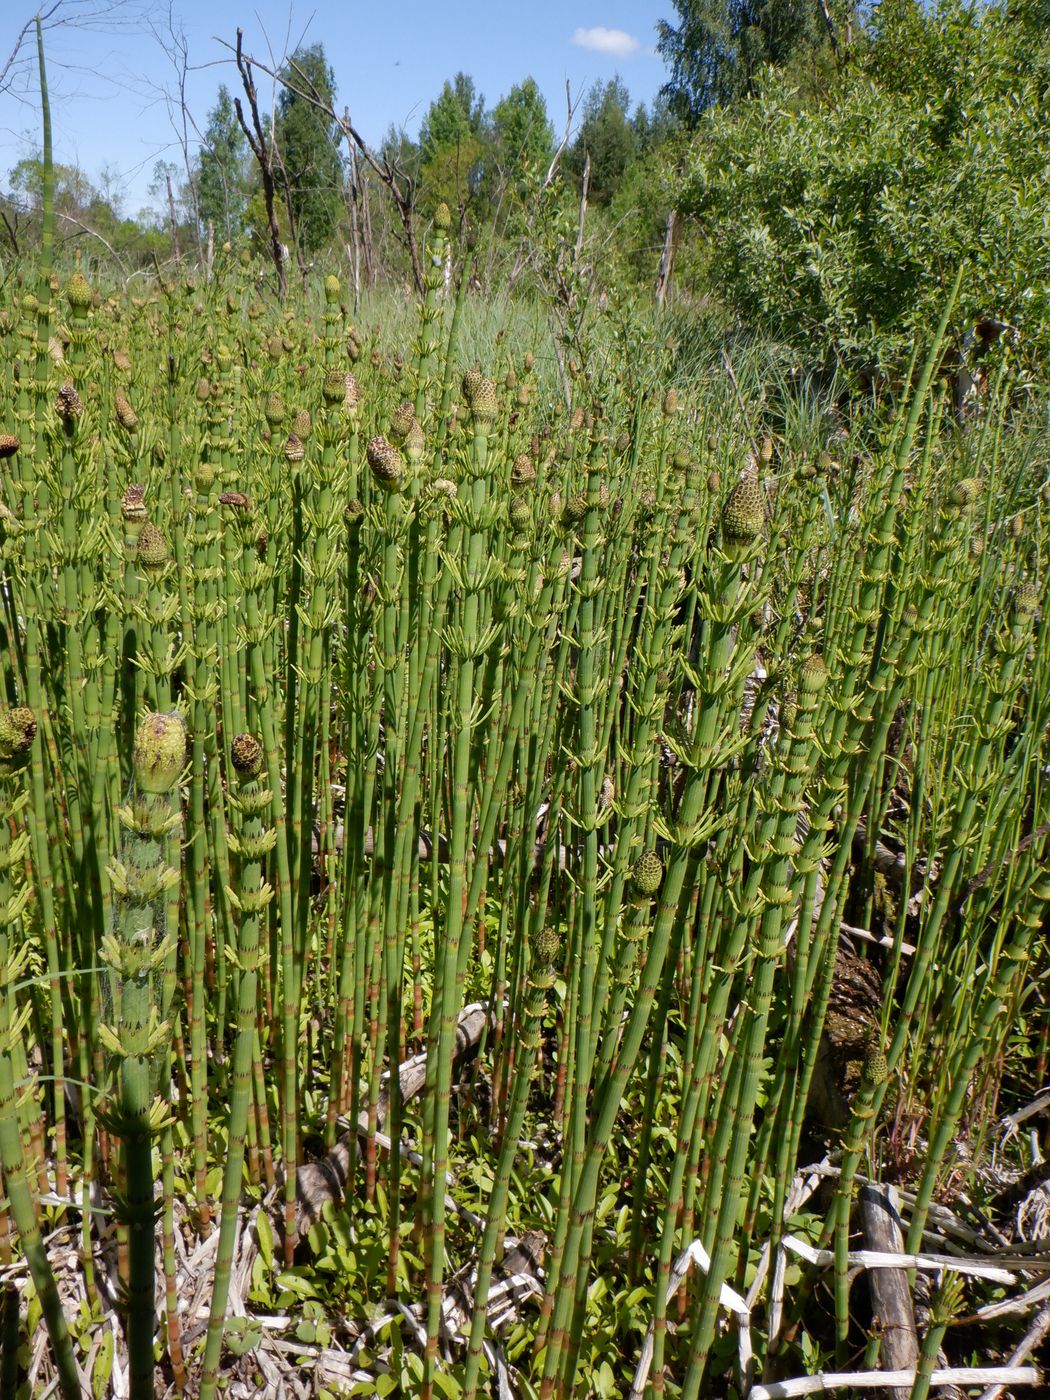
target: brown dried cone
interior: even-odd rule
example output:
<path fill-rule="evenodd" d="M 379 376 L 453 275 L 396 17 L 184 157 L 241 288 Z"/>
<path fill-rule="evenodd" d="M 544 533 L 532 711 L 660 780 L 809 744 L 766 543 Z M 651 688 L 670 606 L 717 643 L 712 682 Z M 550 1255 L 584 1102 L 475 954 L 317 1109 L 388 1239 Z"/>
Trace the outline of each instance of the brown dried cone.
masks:
<path fill-rule="evenodd" d="M 536 469 L 528 454 L 521 453 L 516 457 L 511 469 L 510 480 L 512 488 L 516 491 L 522 491 L 534 483 L 537 476 Z"/>
<path fill-rule="evenodd" d="M 344 408 L 351 417 L 356 416 L 361 400 L 361 391 L 355 375 L 350 371 L 346 371 L 344 375 Z"/>
<path fill-rule="evenodd" d="M 0 776 L 10 776 L 23 767 L 28 758 L 36 731 L 36 722 L 32 711 L 26 707 L 9 707 L 0 704 Z"/>
<path fill-rule="evenodd" d="M 237 772 L 244 778 L 254 777 L 261 771 L 264 757 L 263 745 L 251 733 L 239 733 L 231 740 L 231 761 Z"/>
<path fill-rule="evenodd" d="M 415 420 L 414 406 L 411 402 L 405 401 L 397 406 L 391 415 L 389 429 L 389 437 L 396 445 L 404 442 L 411 427 Z"/>
<path fill-rule="evenodd" d="M 121 512 L 123 519 L 127 522 L 138 522 L 144 524 L 148 518 L 147 511 L 144 503 L 145 497 L 145 489 L 142 485 L 133 483 L 128 485 L 123 494 L 121 502 Z"/>
<path fill-rule="evenodd" d="M 400 453 L 383 435 L 377 435 L 369 440 L 366 449 L 366 456 L 375 480 L 387 490 L 398 490 L 404 478 L 404 464 Z"/>
<path fill-rule="evenodd" d="M 20 440 L 15 434 L 4 433 L 0 435 L 0 460 L 12 457 L 17 453 L 20 447 Z"/>
<path fill-rule="evenodd" d="M 287 461 L 294 463 L 302 462 L 305 455 L 305 448 L 297 433 L 293 432 L 288 435 L 284 445 L 284 454 Z"/>
<path fill-rule="evenodd" d="M 127 431 L 132 431 L 137 428 L 139 421 L 138 415 L 125 395 L 119 389 L 115 396 L 115 410 L 118 421 Z"/>
<path fill-rule="evenodd" d="M 62 418 L 68 421 L 75 421 L 83 415 L 83 403 L 72 381 L 67 381 L 58 391 L 56 403 L 57 411 Z"/>
<path fill-rule="evenodd" d="M 679 411 L 679 401 L 677 391 L 673 388 L 669 388 L 664 395 L 662 405 L 662 410 L 665 416 L 671 417 Z"/>

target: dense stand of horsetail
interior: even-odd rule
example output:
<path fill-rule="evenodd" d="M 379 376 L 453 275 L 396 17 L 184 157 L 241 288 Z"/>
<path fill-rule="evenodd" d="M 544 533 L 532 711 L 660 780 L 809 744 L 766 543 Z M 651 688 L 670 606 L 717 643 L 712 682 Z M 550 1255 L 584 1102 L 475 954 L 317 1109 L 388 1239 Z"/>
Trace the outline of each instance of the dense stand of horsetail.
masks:
<path fill-rule="evenodd" d="M 787 390 L 776 415 L 736 381 L 671 382 L 659 337 L 573 349 L 496 337 L 484 367 L 470 365 L 458 340 L 469 278 L 440 214 L 425 241 L 426 289 L 409 344 L 354 326 L 332 274 L 276 303 L 249 260 L 112 296 L 80 271 L 53 271 L 48 227 L 40 260 L 0 288 L 0 1090 L 1 1393 L 213 1394 L 248 1377 L 265 1394 L 278 1360 L 329 1394 L 718 1395 L 806 1369 L 877 1369 L 881 1342 L 853 1267 L 862 1183 L 900 1184 L 909 1254 L 923 1252 L 939 1207 L 987 1157 L 1004 1102 L 1033 1086 L 1044 1045 L 1048 847 L 1047 456 L 1003 356 L 977 420 L 961 428 L 941 369 L 965 269 L 892 404 L 837 405 L 834 423 Z M 914 1385 L 924 1394 L 952 1319 L 976 1311 L 990 1285 L 948 1273 L 931 1306 Z M 965 1356 L 1001 1355 L 1001 1336 L 972 1331 Z M 200 1256 L 203 1306 L 190 1308 L 188 1261 Z M 797 1186 L 813 1162 L 824 1182 L 801 1206 Z M 810 1264 L 784 1248 L 798 1235 L 821 1252 Z M 507 1256 L 528 1238 L 530 1266 L 508 1271 Z"/>

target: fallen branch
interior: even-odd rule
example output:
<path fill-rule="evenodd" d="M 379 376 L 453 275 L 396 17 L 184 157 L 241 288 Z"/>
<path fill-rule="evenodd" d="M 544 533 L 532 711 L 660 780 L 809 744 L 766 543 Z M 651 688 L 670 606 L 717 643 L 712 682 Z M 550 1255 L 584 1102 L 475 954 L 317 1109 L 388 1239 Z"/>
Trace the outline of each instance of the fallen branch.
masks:
<path fill-rule="evenodd" d="M 822 1393 L 843 1389 L 880 1389 L 888 1385 L 910 1389 L 916 1381 L 916 1370 L 891 1372 L 822 1373 L 809 1377 L 804 1377 L 754 1386 L 749 1393 L 749 1400 L 786 1400 L 791 1397 Z M 929 1378 L 932 1386 L 962 1385 L 967 1386 L 995 1384 L 1008 1385 L 1036 1385 L 1041 1383 L 1041 1372 L 1034 1366 L 1005 1367 L 949 1368 L 934 1370 Z"/>
<path fill-rule="evenodd" d="M 848 1253 L 849 1266 L 865 1269 L 898 1269 L 904 1267 L 937 1273 L 949 1271 L 1002 1283 L 1016 1283 L 1016 1276 L 1006 1269 L 990 1265 L 974 1259 L 945 1255 L 900 1254 L 869 1250 L 859 1250 Z M 786 1235 L 783 1241 L 784 1247 L 813 1265 L 831 1267 L 835 1262 L 834 1251 L 817 1249 L 794 1236 Z M 1028 1266 L 1021 1263 L 1014 1266 L 1021 1268 Z"/>
<path fill-rule="evenodd" d="M 1010 1357 L 1008 1365 L 1016 1366 L 1025 1361 L 1030 1354 L 1040 1345 L 1050 1330 L 1050 1306 L 1046 1306 L 1040 1313 L 1031 1327 Z M 1002 1392 L 1004 1383 L 996 1382 L 982 1393 L 980 1400 L 997 1400 Z"/>
<path fill-rule="evenodd" d="M 738 1363 L 743 1386 L 746 1394 L 753 1361 L 750 1331 L 750 1310 L 744 1298 L 724 1283 L 720 1290 L 719 1300 L 722 1307 L 736 1314 L 738 1325 Z M 665 1304 L 669 1303 L 682 1284 L 691 1267 L 695 1265 L 706 1274 L 710 1266 L 710 1258 L 700 1240 L 694 1240 L 679 1256 L 673 1266 L 666 1291 Z M 650 1323 L 632 1384 L 629 1400 L 640 1400 L 644 1394 L 653 1357 L 655 1328 L 655 1320 Z"/>
<path fill-rule="evenodd" d="M 1050 1297 L 1050 1278 L 1045 1280 L 1019 1296 L 983 1306 L 976 1311 L 974 1318 L 984 1321 L 1028 1311 Z"/>
<path fill-rule="evenodd" d="M 324 1205 L 329 1202 L 339 1203 L 344 1197 L 351 1167 L 353 1134 L 348 1131 L 322 1159 L 299 1166 L 296 1177 L 300 1234 L 319 1219 Z M 490 1023 L 491 1009 L 487 1003 L 473 1003 L 465 1008 L 458 1017 L 453 1058 L 458 1059 L 479 1043 L 484 1028 Z M 402 1063 L 398 1070 L 401 1102 L 406 1104 L 423 1090 L 426 1079 L 426 1051 Z M 376 1109 L 376 1128 L 381 1129 L 385 1123 L 389 1104 L 388 1073 Z M 356 1128 L 359 1133 L 368 1133 L 368 1113 L 363 1111 Z"/>

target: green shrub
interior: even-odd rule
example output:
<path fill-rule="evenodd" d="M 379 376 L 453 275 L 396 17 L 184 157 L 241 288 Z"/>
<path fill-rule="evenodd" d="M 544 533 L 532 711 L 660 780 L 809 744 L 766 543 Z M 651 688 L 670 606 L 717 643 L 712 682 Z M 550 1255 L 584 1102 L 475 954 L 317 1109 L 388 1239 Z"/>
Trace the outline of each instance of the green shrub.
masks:
<path fill-rule="evenodd" d="M 899 363 L 932 323 L 961 260 L 969 262 L 960 305 L 961 321 L 991 315 L 1015 326 L 1021 353 L 1033 361 L 1050 346 L 1050 284 L 1046 272 L 1050 45 L 1025 13 L 965 7 L 952 0 L 927 13 L 905 0 L 880 7 L 870 33 L 851 57 L 826 101 L 802 103 L 789 75 L 770 71 L 759 95 L 733 109 L 716 110 L 703 122 L 691 146 L 680 204 L 699 221 L 710 242 L 712 281 L 733 311 L 747 323 L 826 361 L 836 359 L 852 368 Z"/>

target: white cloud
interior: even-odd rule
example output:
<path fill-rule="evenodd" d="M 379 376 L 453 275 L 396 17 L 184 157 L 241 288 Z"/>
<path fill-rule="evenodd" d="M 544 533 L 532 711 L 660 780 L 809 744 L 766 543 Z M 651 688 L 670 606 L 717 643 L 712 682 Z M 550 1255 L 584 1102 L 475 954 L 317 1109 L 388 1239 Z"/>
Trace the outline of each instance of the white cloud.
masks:
<path fill-rule="evenodd" d="M 617 58 L 625 58 L 636 52 L 640 46 L 639 41 L 624 30 L 599 26 L 587 28 L 576 28 L 571 41 L 574 45 Z"/>

